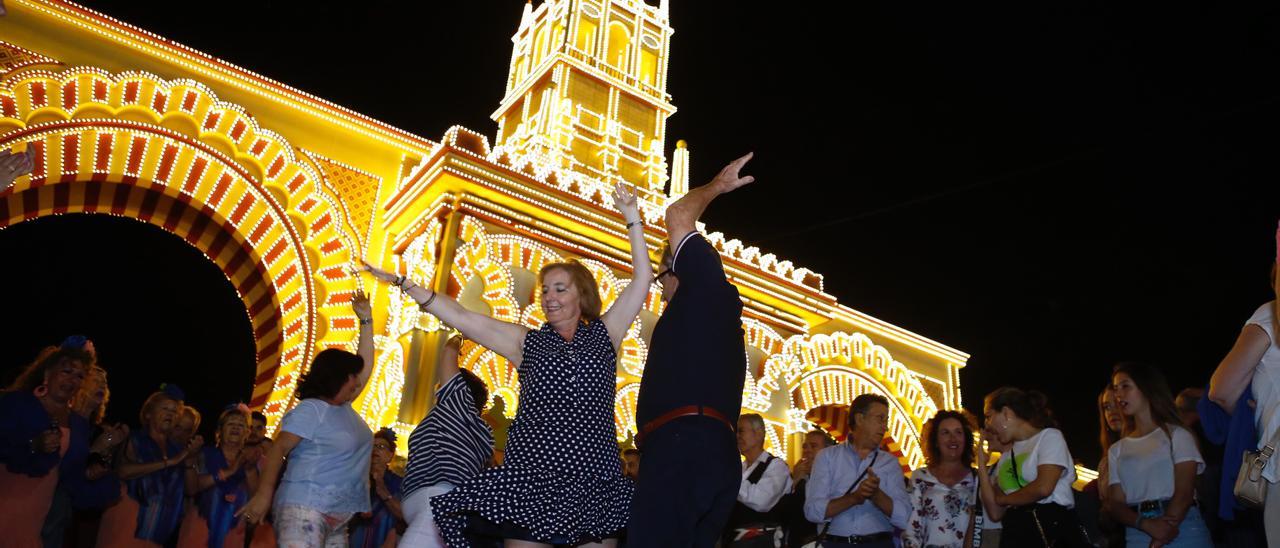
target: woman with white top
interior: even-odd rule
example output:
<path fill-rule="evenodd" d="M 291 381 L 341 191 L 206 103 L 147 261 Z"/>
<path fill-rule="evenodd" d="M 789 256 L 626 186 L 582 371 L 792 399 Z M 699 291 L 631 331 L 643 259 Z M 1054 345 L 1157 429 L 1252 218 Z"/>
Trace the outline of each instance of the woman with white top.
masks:
<path fill-rule="evenodd" d="M 1066 547 L 1087 546 L 1079 521 L 1073 510 L 1074 498 L 1071 486 L 1075 479 L 1074 464 L 1062 433 L 1054 425 L 1045 396 L 1038 392 L 1004 386 L 988 395 L 985 402 L 984 415 L 988 427 L 1002 444 L 1010 444 L 1009 451 L 1001 456 L 997 467 L 1001 472 L 994 482 L 981 472 L 978 477 L 983 499 L 991 502 L 997 511 L 990 514 L 1003 513 L 1001 547 L 1020 547 L 1045 546 Z M 1003 474 L 1005 461 L 1009 461 L 1008 474 Z"/>
<path fill-rule="evenodd" d="M 1234 410 L 1238 400 L 1251 382 L 1259 449 L 1271 444 L 1274 448 L 1280 438 L 1280 349 L 1275 322 L 1276 301 L 1271 301 L 1259 307 L 1249 319 L 1233 347 L 1215 371 L 1210 382 L 1209 398 L 1230 413 Z M 1261 474 L 1270 483 L 1263 511 L 1267 537 L 1273 547 L 1280 546 L 1280 484 L 1280 456 L 1272 456 Z M 1271 279 L 1274 290 L 1277 281 L 1275 268 L 1273 266 Z"/>
<path fill-rule="evenodd" d="M 1132 426 L 1121 439 L 1112 444 L 1107 454 L 1109 495 L 1107 509 L 1111 516 L 1126 526 L 1126 546 L 1212 547 L 1208 529 L 1194 504 L 1194 480 L 1205 467 L 1194 437 L 1182 424 L 1166 381 L 1159 371 L 1145 364 L 1121 363 L 1114 368 L 1112 380 L 1117 404 L 1123 414 L 1132 420 Z"/>

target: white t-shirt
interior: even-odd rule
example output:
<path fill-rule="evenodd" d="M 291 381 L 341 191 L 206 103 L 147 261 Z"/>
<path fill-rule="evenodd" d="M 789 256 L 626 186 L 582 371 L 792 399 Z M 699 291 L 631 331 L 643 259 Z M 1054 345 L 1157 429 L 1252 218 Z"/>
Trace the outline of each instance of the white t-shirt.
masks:
<path fill-rule="evenodd" d="M 1038 477 L 1038 465 L 1058 465 L 1064 469 L 1057 482 L 1051 495 L 1038 501 L 1038 503 L 1055 503 L 1068 508 L 1074 508 L 1074 500 L 1072 485 L 1076 478 L 1073 460 L 1061 431 L 1054 428 L 1045 428 L 1035 435 L 1025 440 L 1015 442 L 1011 451 L 1002 454 L 998 467 L 1004 465 L 1005 461 L 1016 455 L 1016 461 L 1022 465 L 1019 469 L 1020 475 L 1018 483 L 1023 486 L 1030 484 Z M 1013 489 L 1005 493 L 1017 491 Z"/>
<path fill-rule="evenodd" d="M 1197 475 L 1203 472 L 1205 465 L 1193 434 L 1180 426 L 1172 426 L 1172 449 L 1170 445 L 1170 438 L 1161 427 L 1141 437 L 1125 437 L 1114 443 L 1108 451 L 1108 485 L 1120 484 L 1125 492 L 1126 503 L 1135 504 L 1145 501 L 1171 499 L 1174 492 L 1174 463 L 1197 462 Z"/>
<path fill-rule="evenodd" d="M 1277 339 L 1273 312 L 1274 300 L 1259 307 L 1246 324 L 1259 325 L 1268 336 L 1271 342 L 1259 363 L 1254 370 L 1252 381 L 1252 390 L 1256 403 L 1255 412 L 1256 426 L 1259 436 L 1258 449 L 1267 444 L 1269 440 L 1273 440 L 1280 429 L 1280 349 L 1277 345 Z M 1280 479 L 1279 458 L 1272 457 L 1263 472 L 1263 476 L 1271 483 L 1277 483 Z"/>

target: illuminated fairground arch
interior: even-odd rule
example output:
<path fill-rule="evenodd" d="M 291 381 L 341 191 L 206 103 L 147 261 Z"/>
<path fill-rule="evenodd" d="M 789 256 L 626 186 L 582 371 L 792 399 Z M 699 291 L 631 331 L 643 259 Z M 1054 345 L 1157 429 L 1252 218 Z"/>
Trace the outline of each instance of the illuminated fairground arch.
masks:
<path fill-rule="evenodd" d="M 357 323 L 348 305 L 356 283 L 346 272 L 354 246 L 345 226 L 348 220 L 313 168 L 297 159 L 290 145 L 277 135 L 262 129 L 241 108 L 219 101 L 209 89 L 189 80 L 166 81 L 144 73 L 109 74 L 96 69 L 80 68 L 57 73 L 38 70 L 10 74 L 0 81 L 0 148 L 25 147 L 35 151 L 35 170 L 0 196 L 0 226 L 63 213 L 101 213 L 140 219 L 184 238 L 224 271 L 244 303 L 254 331 L 257 365 L 252 405 L 262 406 L 273 424 L 289 405 L 298 376 L 319 348 L 351 347 Z"/>

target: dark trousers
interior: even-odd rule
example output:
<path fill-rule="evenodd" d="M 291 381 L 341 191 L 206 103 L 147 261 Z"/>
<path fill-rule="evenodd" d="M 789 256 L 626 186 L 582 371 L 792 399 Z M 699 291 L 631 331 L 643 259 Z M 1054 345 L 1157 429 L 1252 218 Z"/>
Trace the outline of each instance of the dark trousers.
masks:
<path fill-rule="evenodd" d="M 735 502 L 741 479 L 741 471 L 734 433 L 724 423 L 705 417 L 695 416 L 676 419 L 646 436 L 643 441 L 638 483 L 632 502 L 630 519 L 627 530 L 627 548 L 660 548 L 713 547 L 719 539 Z"/>

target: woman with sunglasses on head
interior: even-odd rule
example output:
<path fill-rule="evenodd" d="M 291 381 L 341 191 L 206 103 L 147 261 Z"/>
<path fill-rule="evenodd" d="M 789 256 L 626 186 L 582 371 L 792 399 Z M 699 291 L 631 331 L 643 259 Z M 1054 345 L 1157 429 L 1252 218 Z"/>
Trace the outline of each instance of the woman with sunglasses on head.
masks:
<path fill-rule="evenodd" d="M 1194 479 L 1205 467 L 1193 434 L 1183 426 L 1172 395 L 1162 374 L 1148 364 L 1122 363 L 1115 367 L 1112 379 L 1118 407 L 1132 422 L 1126 436 L 1116 441 L 1108 451 L 1108 512 L 1118 522 L 1126 525 L 1126 546 L 1212 547 L 1208 529 L 1194 504 Z"/>
<path fill-rule="evenodd" d="M 399 533 L 404 530 L 406 524 L 402 506 L 403 478 L 390 470 L 389 466 L 395 455 L 397 436 L 391 428 L 381 428 L 374 436 L 370 465 L 370 494 L 372 505 L 370 512 L 358 514 L 352 521 L 349 544 L 350 548 L 373 548 L 398 545 Z M 417 545 L 405 543 L 406 546 L 412 547 Z"/>
<path fill-rule="evenodd" d="M 1045 396 L 1039 392 L 1004 386 L 985 397 L 984 415 L 988 428 L 1009 450 L 1001 456 L 996 468 L 1001 471 L 995 481 L 980 473 L 979 482 L 983 500 L 994 506 L 992 514 L 1002 514 L 1001 546 L 1016 548 L 1053 545 L 1060 548 L 1087 546 L 1078 518 L 1074 512 L 1074 498 L 1072 487 L 1075 478 L 1074 463 L 1062 433 L 1056 428 Z"/>

